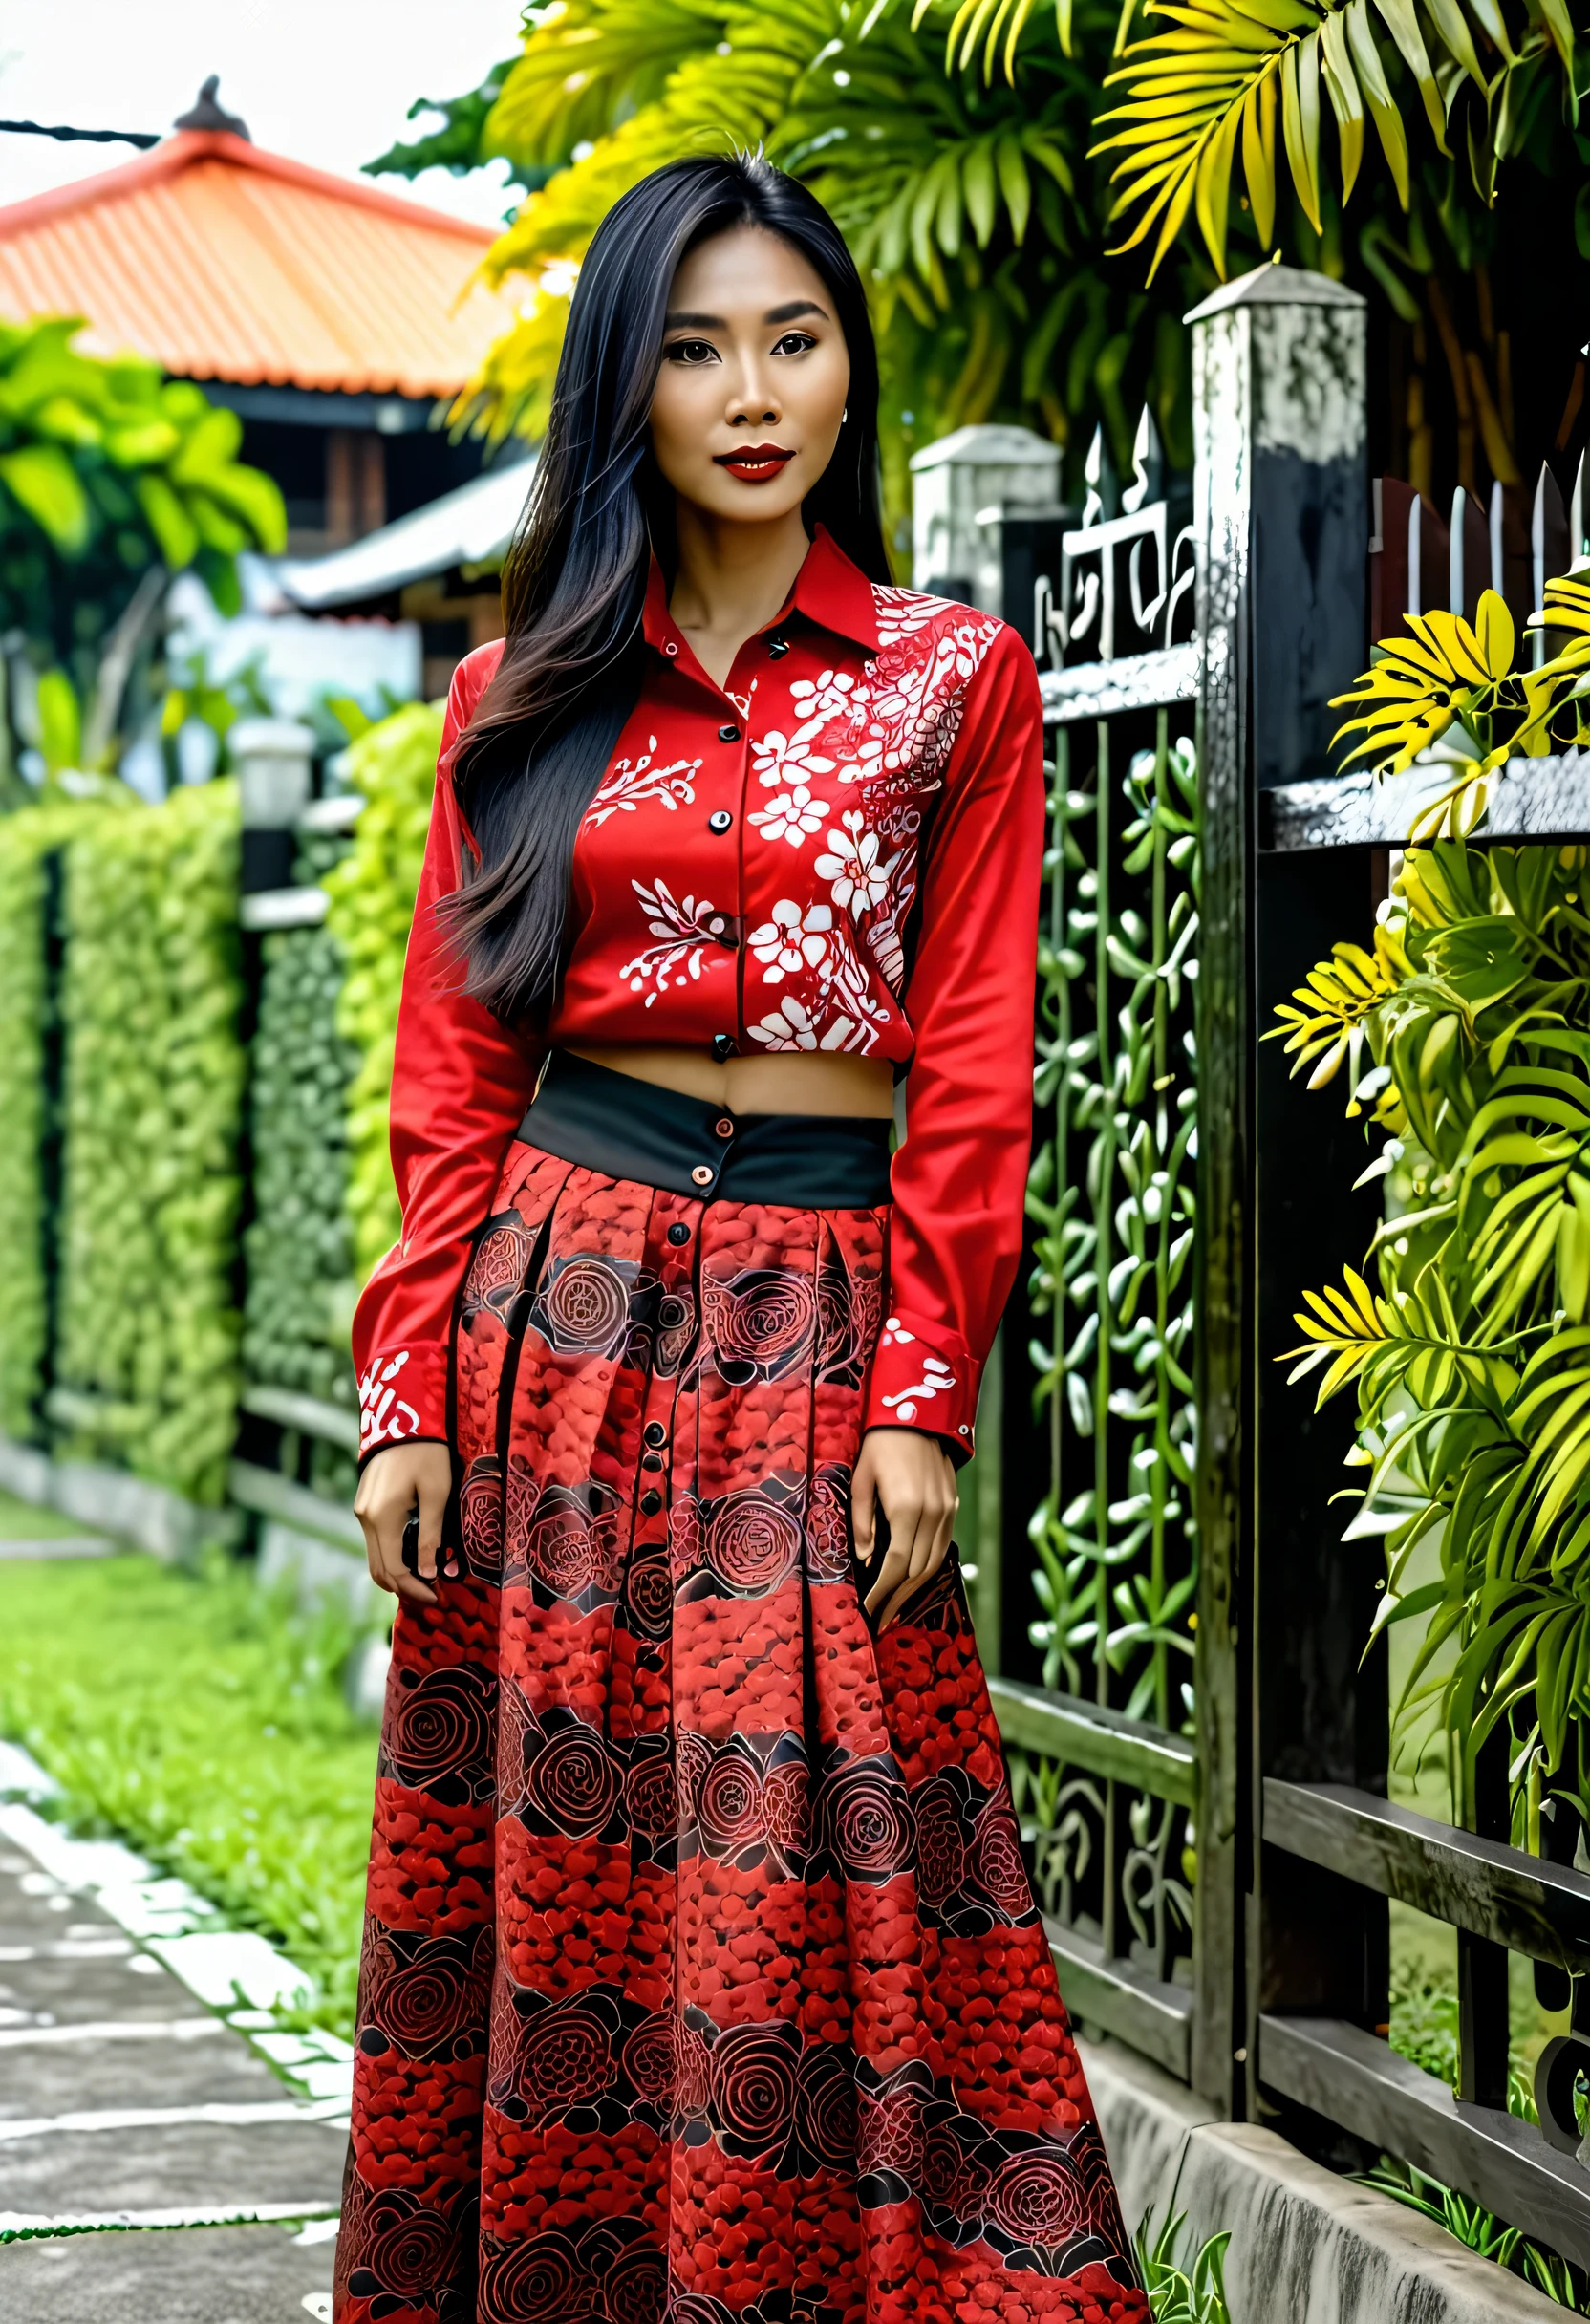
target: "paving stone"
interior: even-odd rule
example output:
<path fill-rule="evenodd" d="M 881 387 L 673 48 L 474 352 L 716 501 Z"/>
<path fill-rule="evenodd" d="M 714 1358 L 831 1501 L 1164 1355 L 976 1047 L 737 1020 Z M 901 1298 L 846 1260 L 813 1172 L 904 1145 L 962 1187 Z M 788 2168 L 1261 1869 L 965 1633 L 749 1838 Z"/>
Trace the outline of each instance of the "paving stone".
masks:
<path fill-rule="evenodd" d="M 305 2324 L 308 2317 L 329 2318 L 333 2246 L 328 2239 L 306 2247 L 279 2227 L 268 2225 L 154 2232 L 98 2233 L 15 2243 L 0 2248 L 0 2315 L 11 2324 Z"/>
<path fill-rule="evenodd" d="M 47 2218 L 183 2209 L 245 2212 L 270 2205 L 335 2206 L 346 2149 L 346 2127 L 335 2105 L 315 2109 L 153 1955 L 136 1946 L 92 1898 L 73 1891 L 16 1848 L 0 1850 L 0 2200 L 6 2211 Z M 140 2246 L 136 2264 L 154 2281 L 181 2234 L 115 2238 Z M 0 2318 L 33 2324 L 32 2312 L 12 2306 L 0 2289 Z M 106 2305 L 97 2313 L 120 2324 L 121 2309 Z M 39 2261 L 62 2268 L 62 2284 L 75 2280 L 66 2261 Z M 217 2324 L 224 2311 L 211 2303 L 205 2324 Z M 0 2250 L 0 2287 L 11 2250 Z M 238 2316 L 276 2312 L 237 2309 Z"/>

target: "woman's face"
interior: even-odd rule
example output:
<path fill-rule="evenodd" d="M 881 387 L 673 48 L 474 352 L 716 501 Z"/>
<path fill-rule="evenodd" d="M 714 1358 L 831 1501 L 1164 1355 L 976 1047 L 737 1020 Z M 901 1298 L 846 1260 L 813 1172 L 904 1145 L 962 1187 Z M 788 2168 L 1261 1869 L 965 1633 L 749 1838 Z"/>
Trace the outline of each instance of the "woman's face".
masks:
<path fill-rule="evenodd" d="M 653 450 L 664 479 L 683 500 L 720 519 L 756 524 L 783 517 L 798 506 L 823 475 L 835 450 L 849 384 L 849 360 L 830 291 L 807 261 L 780 236 L 742 225 L 704 242 L 679 264 L 669 298 L 661 359 L 650 415 Z"/>

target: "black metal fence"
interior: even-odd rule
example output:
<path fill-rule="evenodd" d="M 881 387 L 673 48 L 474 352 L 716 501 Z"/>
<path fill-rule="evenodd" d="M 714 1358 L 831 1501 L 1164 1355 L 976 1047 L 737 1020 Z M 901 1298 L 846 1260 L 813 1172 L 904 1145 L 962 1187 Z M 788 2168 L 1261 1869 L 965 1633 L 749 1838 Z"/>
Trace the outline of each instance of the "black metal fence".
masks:
<path fill-rule="evenodd" d="M 1380 1212 L 1359 1130 L 1309 1096 L 1261 1032 L 1311 967 L 1340 940 L 1367 942 L 1402 828 L 1372 784 L 1333 773 L 1331 700 L 1365 664 L 1371 579 L 1381 619 L 1432 601 L 1469 607 L 1504 550 L 1495 518 L 1458 505 L 1450 537 L 1397 485 L 1369 488 L 1362 301 L 1324 279 L 1273 267 L 1219 293 L 1193 316 L 1197 459 L 1191 524 L 1165 499 L 1149 424 L 1125 493 L 1095 457 L 1081 520 L 1057 527 L 1033 596 L 1054 774 L 1036 1057 L 1038 1111 L 1029 1282 L 1007 1318 L 975 1481 L 974 1597 L 1048 1930 L 1072 2010 L 1191 2083 L 1218 2113 L 1267 2121 L 1336 2160 L 1394 2152 L 1590 2267 L 1590 2170 L 1579 2161 L 1579 2095 L 1590 2064 L 1590 1872 L 1509 1844 L 1505 1765 L 1475 1791 L 1468 1831 L 1388 1799 L 1389 1685 L 1384 1642 L 1368 1652 L 1383 1565 L 1375 1542 L 1343 1543 L 1338 1496 L 1354 1426 L 1344 1403 L 1321 1411 L 1276 1368 L 1302 1287 L 1369 1247 Z M 1455 2091 L 1388 2045 L 1391 1899 L 1457 1932 L 1460 2065 Z M 1560 761 L 1501 787 L 1484 836 L 1590 837 L 1590 770 Z M 1575 2013 L 1536 2077 L 1539 2125 L 1507 2110 L 1509 1953 L 1538 1963 L 1542 2001 Z M 1548 477 L 1536 503 L 1536 587 L 1582 545 L 1582 493 L 1567 514 Z"/>

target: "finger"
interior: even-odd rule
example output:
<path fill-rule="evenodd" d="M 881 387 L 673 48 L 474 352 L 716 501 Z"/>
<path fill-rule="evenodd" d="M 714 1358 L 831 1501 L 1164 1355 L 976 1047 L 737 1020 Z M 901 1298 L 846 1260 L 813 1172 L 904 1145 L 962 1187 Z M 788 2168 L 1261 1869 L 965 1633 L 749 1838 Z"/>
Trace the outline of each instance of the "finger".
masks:
<path fill-rule="evenodd" d="M 402 1550 L 403 1533 L 412 1511 L 412 1502 L 405 1507 L 392 1502 L 374 1513 L 380 1560 L 387 1578 L 386 1585 L 397 1595 L 423 1603 L 437 1603 L 437 1594 L 424 1577 L 410 1572 L 403 1562 Z"/>
<path fill-rule="evenodd" d="M 919 1521 L 917 1512 L 900 1512 L 895 1518 L 888 1518 L 889 1545 L 865 1602 L 870 1614 L 887 1601 L 909 1572 Z"/>
<path fill-rule="evenodd" d="M 852 1535 L 858 1560 L 864 1565 L 870 1563 L 875 1550 L 876 1490 L 870 1466 L 865 1459 L 859 1462 L 853 1475 L 851 1504 Z"/>
<path fill-rule="evenodd" d="M 889 1626 L 900 1617 L 942 1566 L 948 1547 L 947 1542 L 940 1547 L 935 1539 L 929 1546 L 911 1573 L 892 1596 L 880 1618 L 878 1625 L 880 1630 Z"/>
<path fill-rule="evenodd" d="M 439 1493 L 435 1485 L 424 1479 L 417 1489 L 418 1517 L 418 1573 L 423 1580 L 431 1581 L 436 1578 L 440 1560 L 442 1527 L 448 1495 Z"/>

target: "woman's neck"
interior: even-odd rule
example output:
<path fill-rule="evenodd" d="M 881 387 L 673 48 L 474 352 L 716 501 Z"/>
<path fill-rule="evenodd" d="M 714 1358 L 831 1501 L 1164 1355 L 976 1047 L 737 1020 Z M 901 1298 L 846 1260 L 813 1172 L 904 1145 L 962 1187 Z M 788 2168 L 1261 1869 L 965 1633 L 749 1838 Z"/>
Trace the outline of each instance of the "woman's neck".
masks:
<path fill-rule="evenodd" d="M 720 687 L 725 682 L 741 644 L 776 616 L 787 599 L 809 546 L 799 507 L 763 525 L 725 523 L 682 499 L 676 507 L 677 570 L 670 596 L 670 612 L 707 674 Z"/>

